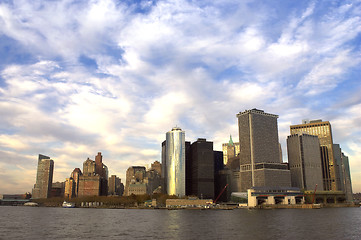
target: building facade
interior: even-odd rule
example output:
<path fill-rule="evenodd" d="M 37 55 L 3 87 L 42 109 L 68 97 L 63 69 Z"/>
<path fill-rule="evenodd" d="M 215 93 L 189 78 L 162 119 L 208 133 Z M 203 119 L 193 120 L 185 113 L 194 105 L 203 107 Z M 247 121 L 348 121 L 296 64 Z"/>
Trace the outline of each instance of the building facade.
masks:
<path fill-rule="evenodd" d="M 238 191 L 245 192 L 252 187 L 291 187 L 290 174 L 287 165 L 280 163 L 280 158 L 278 132 L 277 115 L 266 113 L 262 110 L 252 109 L 237 114 L 239 130 L 240 155 L 240 187 Z"/>
<path fill-rule="evenodd" d="M 96 160 L 94 161 L 88 158 L 83 164 L 83 174 L 79 176 L 78 192 L 78 196 L 82 197 L 83 196 L 106 196 L 108 193 L 108 169 L 106 165 L 102 161 L 102 156 L 99 151 L 95 158 Z"/>
<path fill-rule="evenodd" d="M 71 176 L 70 176 L 74 181 L 75 186 L 74 193 L 75 197 L 79 196 L 78 195 L 79 187 L 79 178 L 82 174 L 81 170 L 79 169 L 81 168 L 75 168 L 71 174 Z"/>
<path fill-rule="evenodd" d="M 43 155 L 39 154 L 38 159 L 36 182 L 33 189 L 32 194 L 32 198 L 36 199 L 37 198 L 49 198 L 51 195 L 53 176 L 54 165 L 54 161 L 50 159 L 50 157 Z"/>
<path fill-rule="evenodd" d="M 122 183 L 120 178 L 115 175 L 112 175 L 108 180 L 108 195 L 113 195 L 122 196 L 124 191 L 124 187 L 123 183 Z"/>
<path fill-rule="evenodd" d="M 343 152 L 341 153 L 342 157 L 342 169 L 344 177 L 343 181 L 344 183 L 344 192 L 346 197 L 346 201 L 350 202 L 353 201 L 353 195 L 351 178 L 350 171 L 349 163 L 349 159 Z"/>
<path fill-rule="evenodd" d="M 75 197 L 75 190 L 76 186 L 75 182 L 73 178 L 66 178 L 65 185 L 64 197 L 68 198 L 72 198 Z"/>
<path fill-rule="evenodd" d="M 317 184 L 319 189 L 323 189 L 322 167 L 319 140 L 317 136 L 310 135 L 306 134 L 295 134 L 287 137 L 287 144 L 288 158 L 289 168 L 291 172 L 291 181 L 292 187 L 297 187 L 301 189 L 308 190 L 316 189 L 315 188 Z"/>
<path fill-rule="evenodd" d="M 335 161 L 337 164 L 337 174 L 338 174 L 336 178 L 338 183 L 339 189 L 339 191 L 341 191 L 345 193 L 346 201 L 350 202 L 353 201 L 353 197 L 351 180 L 349 164 L 349 160 L 347 156 L 343 153 L 341 148 L 339 144 L 334 144 L 333 146 Z"/>
<path fill-rule="evenodd" d="M 126 181 L 124 195 L 127 196 L 131 195 L 133 193 L 137 195 L 138 194 L 146 194 L 146 184 L 145 186 L 144 180 L 146 176 L 146 168 L 143 166 L 132 166 L 127 169 L 126 176 Z M 140 184 L 144 184 L 145 187 L 141 187 L 137 186 Z M 144 191 L 140 191 L 140 189 L 145 189 Z"/>
<path fill-rule="evenodd" d="M 320 144 L 321 156 L 322 163 L 323 185 L 325 191 L 336 191 L 339 189 L 337 177 L 337 164 L 334 158 L 333 143 L 331 126 L 330 122 L 326 121 L 318 120 L 314 120 L 310 121 L 303 121 L 303 124 L 295 125 L 290 125 L 290 131 L 291 135 L 301 133 L 306 133 L 310 135 L 318 136 Z"/>
<path fill-rule="evenodd" d="M 164 187 L 165 193 L 170 194 L 168 195 L 185 196 L 186 194 L 186 169 L 185 154 L 186 150 L 185 141 L 185 132 L 180 129 L 182 128 L 174 127 L 172 130 L 166 133 L 166 140 L 164 144 L 162 144 L 162 176 L 164 180 Z"/>
<path fill-rule="evenodd" d="M 227 164 L 229 159 L 232 158 L 236 157 L 240 152 L 240 146 L 239 142 L 234 143 L 230 134 L 230 139 L 228 143 L 223 143 L 222 145 L 223 157 L 223 161 L 225 165 Z"/>
<path fill-rule="evenodd" d="M 213 142 L 206 141 L 206 139 L 199 138 L 196 142 L 192 143 L 190 147 L 190 151 L 186 153 L 186 165 L 187 169 L 186 174 L 187 179 L 186 190 L 187 195 L 197 196 L 199 198 L 214 198 L 214 161 Z"/>

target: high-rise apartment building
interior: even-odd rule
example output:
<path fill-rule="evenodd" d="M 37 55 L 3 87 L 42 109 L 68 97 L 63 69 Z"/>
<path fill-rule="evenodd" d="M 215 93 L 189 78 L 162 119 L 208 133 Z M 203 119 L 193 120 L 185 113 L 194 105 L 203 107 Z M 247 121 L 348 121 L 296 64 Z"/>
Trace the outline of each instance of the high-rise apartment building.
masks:
<path fill-rule="evenodd" d="M 322 167 L 319 140 L 317 136 L 310 135 L 306 134 L 295 134 L 287 137 L 287 142 L 288 160 L 289 168 L 291 172 L 291 181 L 292 187 L 297 187 L 301 189 L 308 190 L 314 190 L 317 184 L 318 189 L 323 189 Z"/>
<path fill-rule="evenodd" d="M 36 182 L 33 189 L 32 198 L 46 198 L 50 197 L 52 188 L 53 173 L 54 165 L 54 161 L 50 159 L 50 157 L 43 155 L 39 154 L 38 159 Z"/>
<path fill-rule="evenodd" d="M 164 189 L 167 194 L 171 195 L 182 196 L 186 196 L 186 178 L 185 147 L 186 149 L 185 140 L 185 132 L 180 129 L 182 128 L 174 127 L 172 130 L 166 133 L 166 141 L 162 143 L 162 176 L 164 180 Z"/>
<path fill-rule="evenodd" d="M 320 144 L 322 166 L 323 182 L 324 190 L 329 191 L 336 191 L 340 189 L 337 183 L 337 166 L 336 162 L 334 158 L 333 143 L 331 126 L 330 122 L 326 121 L 319 120 L 305 121 L 304 119 L 303 124 L 295 125 L 290 125 L 290 131 L 291 135 L 301 133 L 306 133 L 310 135 L 318 136 Z"/>
<path fill-rule="evenodd" d="M 227 164 L 229 160 L 230 159 L 235 157 L 239 154 L 240 150 L 240 146 L 239 142 L 234 143 L 231 136 L 230 135 L 230 139 L 228 143 L 224 143 L 222 144 L 223 158 L 224 165 L 228 165 Z"/>
<path fill-rule="evenodd" d="M 239 191 L 244 192 L 253 187 L 291 187 L 290 176 L 290 172 L 287 168 L 287 165 L 280 163 L 280 158 L 278 132 L 278 126 L 277 121 L 278 115 L 270 114 L 258 109 L 251 109 L 237 114 L 239 130 L 240 156 L 240 187 Z"/>

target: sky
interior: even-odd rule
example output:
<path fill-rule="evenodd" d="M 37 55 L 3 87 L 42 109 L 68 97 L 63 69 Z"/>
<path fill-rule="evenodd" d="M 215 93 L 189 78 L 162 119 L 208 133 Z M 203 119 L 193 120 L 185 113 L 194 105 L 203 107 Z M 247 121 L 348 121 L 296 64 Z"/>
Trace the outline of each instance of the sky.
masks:
<path fill-rule="evenodd" d="M 238 139 L 236 114 L 247 109 L 257 108 L 279 116 L 278 126 L 284 161 L 287 161 L 286 141 L 290 125 L 301 123 L 302 119 L 320 119 L 331 122 L 334 142 L 340 144 L 343 152 L 349 157 L 354 192 L 361 192 L 361 0 L 296 1 L 292 0 L 275 1 L 193 0 L 133 1 L 97 0 L 83 1 L 62 0 L 52 1 L 0 0 L 0 193 L 22 193 L 31 191 L 36 179 L 38 153 L 50 156 L 55 162 L 54 181 L 65 181 L 75 167 L 81 168 L 87 157 L 94 159 L 97 152 L 102 152 L 104 163 L 108 166 L 110 175 L 115 174 L 125 182 L 125 170 L 132 165 L 150 166 L 152 162 L 161 160 L 161 142 L 165 140 L 165 133 L 177 125 L 185 131 L 187 142 L 201 137 L 214 142 L 214 149 L 221 150 L 221 144 L 227 142 L 231 133 L 235 143 Z"/>

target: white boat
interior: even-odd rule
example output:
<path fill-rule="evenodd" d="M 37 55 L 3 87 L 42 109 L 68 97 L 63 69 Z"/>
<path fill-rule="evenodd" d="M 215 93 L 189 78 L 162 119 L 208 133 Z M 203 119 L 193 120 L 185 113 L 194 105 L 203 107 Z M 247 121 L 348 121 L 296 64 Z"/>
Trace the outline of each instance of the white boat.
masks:
<path fill-rule="evenodd" d="M 25 206 L 38 206 L 38 203 L 32 202 L 28 202 L 23 205 Z"/>
<path fill-rule="evenodd" d="M 74 208 L 75 207 L 75 203 L 72 203 L 64 201 L 62 205 L 63 208 Z"/>

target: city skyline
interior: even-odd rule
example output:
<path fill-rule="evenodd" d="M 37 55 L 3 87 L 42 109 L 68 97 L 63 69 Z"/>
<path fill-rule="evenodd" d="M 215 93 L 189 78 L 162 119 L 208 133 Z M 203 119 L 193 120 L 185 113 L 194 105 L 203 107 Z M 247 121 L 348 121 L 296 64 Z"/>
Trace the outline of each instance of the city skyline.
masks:
<path fill-rule="evenodd" d="M 71 171 L 96 152 L 102 152 L 111 175 L 116 175 L 124 180 L 127 167 L 135 165 L 149 165 L 156 160 L 161 161 L 161 143 L 164 139 L 164 133 L 178 124 L 186 132 L 188 142 L 203 138 L 214 142 L 214 150 L 222 150 L 222 143 L 228 142 L 230 136 L 238 140 L 237 113 L 249 109 L 256 108 L 279 115 L 278 128 L 284 161 L 287 161 L 286 141 L 290 125 L 301 124 L 302 119 L 321 119 L 332 124 L 333 140 L 349 158 L 353 192 L 361 192 L 361 86 L 359 78 L 361 69 L 357 68 L 360 62 L 361 4 L 357 1 L 283 1 L 249 1 L 238 3 L 231 1 L 214 2 L 164 1 L 109 1 L 5 2 L 0 4 L 0 101 L 0 182 L 0 193 L 19 193 L 30 191 L 35 183 L 38 154 L 45 154 L 54 160 L 54 182 L 68 178 Z"/>

